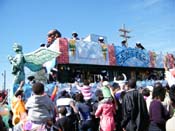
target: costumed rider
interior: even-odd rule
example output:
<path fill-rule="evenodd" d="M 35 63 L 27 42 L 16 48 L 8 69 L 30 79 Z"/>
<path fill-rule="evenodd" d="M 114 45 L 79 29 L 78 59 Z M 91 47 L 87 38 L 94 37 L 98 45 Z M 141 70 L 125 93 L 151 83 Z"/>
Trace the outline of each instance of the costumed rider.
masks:
<path fill-rule="evenodd" d="M 136 44 L 135 48 L 137 48 L 143 50 L 145 49 L 141 43 L 142 42 L 136 42 Z"/>
<path fill-rule="evenodd" d="M 127 48 L 127 41 L 126 40 L 122 40 L 121 45 L 123 46 L 121 47 Z"/>
<path fill-rule="evenodd" d="M 78 33 L 74 32 L 72 34 L 72 39 L 76 40 L 80 40 L 78 37 Z"/>
<path fill-rule="evenodd" d="M 98 39 L 99 43 L 101 44 L 105 44 L 104 41 L 104 39 L 101 35 Z"/>

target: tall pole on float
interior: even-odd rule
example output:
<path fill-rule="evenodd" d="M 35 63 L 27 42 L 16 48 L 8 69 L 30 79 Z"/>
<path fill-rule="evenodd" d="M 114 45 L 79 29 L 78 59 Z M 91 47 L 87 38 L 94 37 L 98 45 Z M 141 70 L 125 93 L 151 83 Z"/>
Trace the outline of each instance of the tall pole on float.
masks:
<path fill-rule="evenodd" d="M 126 46 L 128 46 L 128 44 L 127 40 L 132 37 L 130 36 L 129 36 L 126 34 L 131 32 L 125 28 L 125 24 L 124 24 L 121 26 L 123 27 L 118 30 L 122 33 L 124 33 L 119 36 L 122 37 L 123 37 L 126 42 Z"/>

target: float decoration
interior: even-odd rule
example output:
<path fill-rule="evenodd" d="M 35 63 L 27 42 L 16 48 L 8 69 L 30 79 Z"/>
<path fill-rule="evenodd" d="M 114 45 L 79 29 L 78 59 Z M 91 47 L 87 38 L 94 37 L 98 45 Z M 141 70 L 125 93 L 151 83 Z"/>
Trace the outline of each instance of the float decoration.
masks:
<path fill-rule="evenodd" d="M 26 54 L 24 54 L 26 64 L 25 62 L 25 66 L 29 68 L 32 71 L 38 71 L 38 68 L 36 68 L 42 66 L 45 62 L 49 61 L 55 58 L 61 54 L 60 52 L 56 52 L 48 48 L 42 47 L 33 52 Z"/>
<path fill-rule="evenodd" d="M 71 52 L 72 55 L 75 56 L 76 46 L 76 40 L 70 39 L 69 42 L 69 48 Z"/>
<path fill-rule="evenodd" d="M 173 55 L 174 54 L 170 54 L 168 52 L 164 59 L 165 62 L 167 67 L 171 69 L 175 67 L 174 66 L 175 59 Z"/>
<path fill-rule="evenodd" d="M 102 47 L 102 51 L 104 59 L 106 60 L 107 56 L 107 45 L 106 44 L 102 44 L 101 47 Z"/>
<path fill-rule="evenodd" d="M 156 58 L 157 56 L 155 52 L 151 51 L 149 52 L 150 56 L 150 63 L 151 67 L 155 67 L 156 65 Z"/>
<path fill-rule="evenodd" d="M 26 67 L 30 69 L 30 70 L 35 72 L 41 70 L 43 66 L 43 64 L 55 58 L 61 54 L 60 52 L 56 52 L 50 49 L 45 47 L 41 47 L 38 49 L 32 52 L 27 54 L 23 54 L 22 50 L 22 46 L 19 44 L 15 43 L 13 46 L 13 50 L 15 51 L 16 55 L 15 57 L 11 56 L 8 57 L 9 60 L 12 65 L 12 73 L 14 76 L 14 85 L 19 84 L 23 81 L 25 80 L 25 76 L 24 67 Z"/>

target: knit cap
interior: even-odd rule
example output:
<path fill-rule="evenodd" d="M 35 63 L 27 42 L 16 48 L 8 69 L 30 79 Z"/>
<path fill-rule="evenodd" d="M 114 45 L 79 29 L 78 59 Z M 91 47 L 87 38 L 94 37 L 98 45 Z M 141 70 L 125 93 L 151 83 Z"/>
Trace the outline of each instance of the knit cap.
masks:
<path fill-rule="evenodd" d="M 109 86 L 109 82 L 107 81 L 105 81 L 102 83 L 103 87 L 101 88 L 102 92 L 104 98 L 111 98 L 112 97 L 110 89 L 108 86 Z"/>

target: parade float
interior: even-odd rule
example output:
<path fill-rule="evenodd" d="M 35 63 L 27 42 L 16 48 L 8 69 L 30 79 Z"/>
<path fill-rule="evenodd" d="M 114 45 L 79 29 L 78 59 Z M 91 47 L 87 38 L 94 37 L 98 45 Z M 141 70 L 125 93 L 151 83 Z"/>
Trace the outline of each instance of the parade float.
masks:
<path fill-rule="evenodd" d="M 61 55 L 57 57 L 58 81 L 65 82 L 72 82 L 71 78 L 75 78 L 77 75 L 83 79 L 89 78 L 89 77 L 95 81 L 99 75 L 105 75 L 112 81 L 115 76 L 125 73 L 128 78 L 134 77 L 138 79 L 146 79 L 151 76 L 156 76 L 160 79 L 164 73 L 164 59 L 167 54 L 168 57 L 170 53 L 164 54 L 161 52 L 157 53 L 157 52 L 145 49 L 141 49 L 133 47 L 127 47 L 117 46 L 113 44 L 105 43 L 105 47 L 100 45 L 98 42 L 98 37 L 95 37 L 95 35 L 90 36 L 97 39 L 96 40 L 92 39 L 88 40 L 76 40 L 61 38 L 59 44 Z M 170 65 L 174 62 L 168 60 Z"/>
<path fill-rule="evenodd" d="M 109 43 L 105 39 L 105 44 L 101 45 L 98 41 L 98 35 L 89 35 L 88 38 L 84 39 L 77 40 L 65 38 L 59 38 L 55 44 L 60 50 L 52 50 L 48 48 L 43 47 L 31 53 L 24 54 L 25 62 L 24 66 L 28 67 L 31 70 L 37 72 L 43 67 L 44 63 L 52 60 L 53 58 L 56 59 L 56 65 L 54 66 L 56 69 L 55 81 L 56 82 L 51 83 L 45 83 L 46 87 L 45 91 L 51 95 L 54 90 L 55 86 L 59 81 L 59 89 L 67 88 L 69 91 L 71 87 L 69 83 L 73 83 L 78 78 L 81 82 L 85 79 L 90 79 L 92 83 L 98 82 L 101 76 L 107 77 L 109 81 L 114 81 L 114 78 L 118 79 L 118 76 L 121 76 L 121 74 L 125 74 L 128 79 L 132 77 L 136 78 L 138 80 L 159 79 L 159 80 L 164 78 L 164 64 L 165 60 L 169 68 L 173 68 L 174 64 L 174 54 L 170 53 L 163 54 L 162 52 L 156 53 L 158 52 L 132 47 L 126 47 L 114 45 Z M 23 88 L 27 98 L 31 95 L 31 85 L 26 83 Z M 13 88 L 13 94 L 17 90 L 19 83 L 15 84 Z"/>

